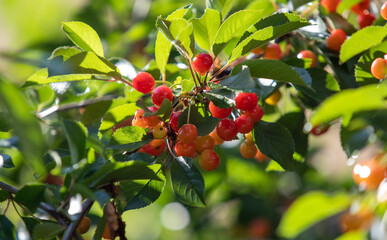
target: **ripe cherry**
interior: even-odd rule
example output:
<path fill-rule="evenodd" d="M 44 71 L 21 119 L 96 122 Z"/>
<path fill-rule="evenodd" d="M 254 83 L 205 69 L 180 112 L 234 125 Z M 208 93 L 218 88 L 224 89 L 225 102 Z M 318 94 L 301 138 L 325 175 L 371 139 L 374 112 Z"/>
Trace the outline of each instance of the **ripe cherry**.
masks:
<path fill-rule="evenodd" d="M 325 133 L 326 132 L 327 132 L 330 126 L 329 124 L 327 125 L 318 125 L 313 127 L 310 131 L 310 133 L 311 133 L 316 136 L 318 136 Z"/>
<path fill-rule="evenodd" d="M 145 123 L 144 118 L 144 110 L 142 109 L 138 109 L 135 113 L 135 115 L 132 121 L 132 126 L 137 126 L 145 129 L 146 128 L 149 126 Z"/>
<path fill-rule="evenodd" d="M 168 99 L 171 103 L 173 99 L 173 94 L 171 89 L 168 87 L 164 85 L 160 85 L 162 86 L 159 86 L 155 89 L 154 90 L 151 97 L 152 98 L 152 102 L 157 106 L 161 106 L 162 102 L 163 104 L 164 99 Z"/>
<path fill-rule="evenodd" d="M 217 131 L 216 133 L 216 128 L 209 134 L 214 140 L 216 145 L 220 145 L 223 144 L 224 140 L 218 136 Z"/>
<path fill-rule="evenodd" d="M 282 51 L 279 45 L 280 44 L 272 43 L 267 46 L 264 54 L 264 58 L 269 59 L 274 59 L 278 60 L 282 58 Z"/>
<path fill-rule="evenodd" d="M 105 239 L 110 239 L 110 231 L 108 225 L 106 225 L 104 232 L 102 237 Z"/>
<path fill-rule="evenodd" d="M 339 221 L 340 221 L 340 227 L 343 232 L 353 231 L 360 230 L 367 230 L 370 228 L 374 215 L 370 210 L 366 209 L 360 209 L 359 211 L 355 213 L 345 212 L 341 217 Z"/>
<path fill-rule="evenodd" d="M 264 113 L 262 109 L 259 105 L 256 105 L 253 109 L 246 112 L 246 116 L 247 114 L 253 121 L 255 123 L 259 122 L 262 118 L 264 114 Z"/>
<path fill-rule="evenodd" d="M 180 141 L 178 141 L 175 145 L 174 150 L 175 148 L 176 155 L 179 156 L 192 157 L 194 155 L 195 151 L 195 144 L 191 143 L 183 143 Z"/>
<path fill-rule="evenodd" d="M 261 47 L 256 47 L 258 48 L 253 49 L 251 52 L 257 55 L 259 55 L 264 54 L 265 50 Z"/>
<path fill-rule="evenodd" d="M 145 94 L 151 92 L 155 84 L 155 81 L 151 74 L 150 74 L 146 72 L 139 72 L 135 78 L 133 80 L 133 86 L 136 90 Z"/>
<path fill-rule="evenodd" d="M 362 1 L 358 3 L 351 7 L 351 10 L 356 13 L 358 14 L 362 14 L 364 10 L 368 10 L 370 5 L 370 0 L 362 0 Z"/>
<path fill-rule="evenodd" d="M 78 231 L 79 229 L 80 234 L 84 234 L 89 230 L 91 223 L 90 218 L 89 218 L 86 216 L 84 216 L 81 220 L 78 226 Z"/>
<path fill-rule="evenodd" d="M 240 146 L 240 152 L 243 158 L 249 159 L 254 158 L 257 152 L 257 148 L 254 143 L 247 140 L 244 140 Z"/>
<path fill-rule="evenodd" d="M 254 93 L 246 93 L 242 92 L 238 94 L 235 99 L 235 104 L 237 109 L 249 111 L 255 108 L 258 102 L 258 98 L 256 94 Z"/>
<path fill-rule="evenodd" d="M 248 230 L 249 239 L 268 239 L 270 236 L 272 230 L 272 226 L 270 222 L 267 219 L 259 217 L 254 219 L 253 220 L 250 224 Z"/>
<path fill-rule="evenodd" d="M 367 190 L 373 190 L 377 189 L 379 185 L 385 177 L 385 175 L 387 170 L 387 166 L 376 159 L 370 159 L 356 164 L 353 170 L 353 178 L 355 183 L 360 186 L 365 188 Z"/>
<path fill-rule="evenodd" d="M 216 131 L 219 137 L 226 141 L 230 141 L 234 139 L 238 132 L 237 127 L 234 121 L 230 119 L 226 118 L 227 119 L 223 119 L 217 124 Z"/>
<path fill-rule="evenodd" d="M 270 159 L 270 158 L 265 155 L 258 149 L 256 155 L 254 157 L 256 161 L 260 163 L 266 161 Z"/>
<path fill-rule="evenodd" d="M 335 51 L 339 51 L 341 48 L 341 46 L 345 41 L 347 37 L 346 33 L 342 30 L 340 29 L 336 29 L 332 31 L 330 36 L 326 39 L 326 41 L 328 48 Z"/>
<path fill-rule="evenodd" d="M 195 146 L 197 151 L 202 152 L 205 150 L 210 149 L 214 149 L 215 145 L 215 140 L 209 135 L 205 135 L 207 136 L 198 136 L 195 140 Z"/>
<path fill-rule="evenodd" d="M 153 132 L 153 137 L 156 139 L 162 139 L 166 137 L 167 133 L 167 129 L 162 125 L 157 125 L 159 126 L 155 126 L 152 131 L 153 131 L 152 134 Z"/>
<path fill-rule="evenodd" d="M 196 55 L 192 63 L 193 69 L 202 75 L 204 75 L 208 72 L 211 67 L 213 63 L 213 59 L 212 58 L 209 54 L 205 53 L 200 53 Z"/>
<path fill-rule="evenodd" d="M 371 74 L 376 78 L 380 80 L 386 78 L 387 76 L 387 60 L 385 57 L 384 59 L 380 58 L 376 58 L 372 63 L 371 68 Z"/>
<path fill-rule="evenodd" d="M 180 116 L 182 112 L 181 111 L 179 112 L 174 112 L 171 114 L 170 121 L 170 125 L 171 129 L 175 132 L 178 132 L 179 129 L 179 125 L 178 121 Z"/>
<path fill-rule="evenodd" d="M 254 126 L 254 123 L 252 119 L 247 115 L 240 115 L 235 121 L 235 123 L 237 127 L 239 133 L 241 133 L 245 134 L 251 132 Z"/>
<path fill-rule="evenodd" d="M 340 0 L 321 0 L 321 5 L 327 9 L 330 13 L 335 12 L 337 7 L 340 2 Z"/>
<path fill-rule="evenodd" d="M 143 146 L 139 151 L 142 152 L 155 156 L 157 156 L 164 152 L 164 151 L 166 147 L 166 142 L 162 139 L 154 139 L 149 143 Z"/>
<path fill-rule="evenodd" d="M 46 175 L 46 177 L 43 182 L 49 184 L 54 184 L 63 186 L 64 182 L 63 178 L 61 176 L 50 174 L 52 173 L 50 173 Z"/>
<path fill-rule="evenodd" d="M 213 102 L 210 102 L 209 107 L 209 109 L 213 117 L 220 118 L 224 118 L 228 117 L 231 113 L 232 112 L 232 108 L 221 108 L 214 105 Z"/>
<path fill-rule="evenodd" d="M 215 151 L 208 149 L 201 153 L 199 160 L 199 163 L 202 168 L 207 171 L 212 171 L 218 168 L 220 161 L 218 154 Z"/>
<path fill-rule="evenodd" d="M 383 19 L 387 20 L 387 2 L 385 2 L 382 6 L 380 10 L 380 14 Z"/>
<path fill-rule="evenodd" d="M 178 134 L 178 139 L 183 143 L 194 143 L 194 142 L 198 135 L 198 132 L 196 126 L 192 124 L 185 124 L 179 129 Z"/>
<path fill-rule="evenodd" d="M 149 116 L 145 116 L 143 117 L 144 121 L 147 126 L 152 127 L 156 126 L 161 122 L 160 118 L 156 115 L 153 115 Z M 152 106 L 148 109 L 152 111 L 152 112 L 156 112 L 158 109 L 157 107 L 153 106 Z"/>
<path fill-rule="evenodd" d="M 300 51 L 297 55 L 297 58 L 300 59 L 308 59 L 312 60 L 310 67 L 316 67 L 317 65 L 317 58 L 316 56 L 312 51 L 308 50 L 304 50 Z"/>
<path fill-rule="evenodd" d="M 359 25 L 361 29 L 368 26 L 372 25 L 372 24 L 375 20 L 376 19 L 374 15 L 367 10 L 365 10 L 365 11 L 357 16 L 357 20 Z"/>
<path fill-rule="evenodd" d="M 265 99 L 265 102 L 269 105 L 273 106 L 277 104 L 281 98 L 282 96 L 281 92 L 278 90 L 275 91 L 269 96 Z"/>

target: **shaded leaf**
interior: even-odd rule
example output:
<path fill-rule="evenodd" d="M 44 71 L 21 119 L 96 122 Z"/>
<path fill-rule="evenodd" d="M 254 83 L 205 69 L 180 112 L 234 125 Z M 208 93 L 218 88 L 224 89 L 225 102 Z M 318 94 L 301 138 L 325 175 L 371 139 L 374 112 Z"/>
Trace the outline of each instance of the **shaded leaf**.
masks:
<path fill-rule="evenodd" d="M 247 68 L 243 69 L 242 67 L 241 71 L 240 71 L 225 79 L 219 82 L 219 85 L 225 86 L 226 87 L 232 89 L 240 90 L 250 92 L 250 91 L 254 91 L 255 88 L 256 90 L 257 85 L 256 81 L 252 79 L 250 72 L 250 68 Z"/>
<path fill-rule="evenodd" d="M 11 156 L 10 156 L 6 154 L 0 154 L 0 169 L 3 168 L 11 168 L 15 167 L 15 166 L 12 160 Z"/>
<path fill-rule="evenodd" d="M 64 61 L 65 61 L 71 57 L 78 54 L 82 52 L 81 50 L 76 47 L 65 46 L 61 46 L 61 47 L 56 48 L 52 53 L 48 60 L 50 60 L 56 57 L 61 56 L 62 56 Z"/>
<path fill-rule="evenodd" d="M 206 110 L 202 111 L 199 112 L 199 109 L 195 106 L 191 106 L 190 113 L 189 123 L 190 123 L 196 126 L 198 131 L 198 135 L 201 136 L 207 135 L 213 131 L 220 119 L 212 117 Z M 179 127 L 187 123 L 189 108 L 186 108 L 182 113 L 179 118 Z"/>
<path fill-rule="evenodd" d="M 0 239 L 8 240 L 15 239 L 16 235 L 15 234 L 15 227 L 12 223 L 6 216 L 2 215 L 0 215 Z"/>
<path fill-rule="evenodd" d="M 40 203 L 43 199 L 44 198 L 44 194 L 43 194 L 46 188 L 47 187 L 43 184 L 30 184 L 32 185 L 27 185 L 20 189 L 16 194 L 14 200 L 28 208 L 31 212 L 35 212 Z"/>
<path fill-rule="evenodd" d="M 122 127 L 115 131 L 111 140 L 110 145 L 116 145 L 127 144 L 141 141 L 146 133 L 146 132 L 143 128 L 136 126 L 129 126 L 125 127 Z"/>
<path fill-rule="evenodd" d="M 75 122 L 68 120 L 63 120 L 63 125 L 67 141 L 69 146 L 71 157 L 72 163 L 76 163 L 78 162 L 84 157 L 86 144 L 87 130 L 80 122 Z"/>
<path fill-rule="evenodd" d="M 66 228 L 63 226 L 55 222 L 44 222 L 44 223 L 36 225 L 33 231 L 33 239 L 39 240 L 43 239 L 44 240 L 49 240 L 54 238 L 63 232 Z"/>

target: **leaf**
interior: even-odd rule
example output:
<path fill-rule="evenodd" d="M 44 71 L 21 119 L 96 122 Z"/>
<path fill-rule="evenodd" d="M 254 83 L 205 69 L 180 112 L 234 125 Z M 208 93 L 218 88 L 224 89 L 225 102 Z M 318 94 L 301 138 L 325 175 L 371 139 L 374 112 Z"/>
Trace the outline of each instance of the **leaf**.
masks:
<path fill-rule="evenodd" d="M 350 231 L 343 234 L 339 237 L 334 240 L 364 240 L 368 239 L 367 236 L 367 232 L 363 230 L 352 230 L 354 231 Z"/>
<path fill-rule="evenodd" d="M 22 217 L 22 219 L 25 225 L 27 230 L 31 237 L 33 235 L 33 231 L 36 225 L 41 224 L 41 221 L 39 221 L 31 217 Z"/>
<path fill-rule="evenodd" d="M 130 161 L 128 162 L 109 162 L 105 164 L 100 168 L 94 174 L 87 178 L 82 181 L 82 185 L 83 184 L 92 188 L 97 188 L 102 186 L 106 184 L 118 181 L 131 180 L 146 179 L 150 179 L 160 181 L 162 181 L 156 174 L 154 170 L 148 167 L 147 163 L 140 161 Z"/>
<path fill-rule="evenodd" d="M 312 1 L 313 0 L 293 0 L 291 1 L 293 5 L 293 10 L 295 10 L 301 6 L 302 6 Z"/>
<path fill-rule="evenodd" d="M 5 112 L 0 112 L 0 132 L 6 132 L 10 130 L 11 130 L 11 125 L 8 114 Z"/>
<path fill-rule="evenodd" d="M 99 37 L 95 30 L 88 25 L 82 22 L 72 21 L 74 22 L 63 22 L 62 25 L 62 29 L 64 30 L 66 34 L 72 42 L 82 49 L 86 51 L 90 51 L 102 57 L 104 56 L 103 46 Z"/>
<path fill-rule="evenodd" d="M 127 144 L 141 141 L 146 134 L 146 132 L 143 128 L 136 126 L 126 126 L 128 127 L 124 127 L 120 128 L 114 132 L 112 139 L 109 145 L 114 145 Z"/>
<path fill-rule="evenodd" d="M 342 14 L 345 10 L 349 9 L 354 5 L 361 2 L 363 0 L 342 0 L 342 2 L 341 0 L 337 6 L 336 11 L 338 14 L 342 15 Z"/>
<path fill-rule="evenodd" d="M 265 18 L 261 20 L 253 26 L 258 30 L 253 33 L 247 37 L 242 40 L 235 48 L 232 52 L 229 62 L 232 62 L 241 56 L 246 54 L 250 52 L 254 49 L 267 43 L 272 40 L 284 35 L 285 34 L 292 31 L 311 24 L 308 21 L 302 18 L 295 14 L 287 13 L 277 13 Z"/>
<path fill-rule="evenodd" d="M 75 47 L 66 46 L 62 46 L 57 48 L 56 48 L 52 53 L 48 60 L 50 60 L 56 57 L 61 56 L 62 56 L 64 61 L 68 60 L 69 58 L 82 52 L 81 50 Z"/>
<path fill-rule="evenodd" d="M 371 135 L 374 134 L 374 128 L 370 126 L 368 127 L 360 125 L 361 126 L 356 126 L 359 124 L 353 123 L 351 122 L 348 127 L 341 126 L 340 136 L 341 140 L 341 144 L 348 158 L 350 158 L 354 152 L 360 150 L 368 144 L 368 141 Z"/>
<path fill-rule="evenodd" d="M 0 190 L 0 203 L 5 201 L 9 199 L 10 198 L 10 194 L 9 192 L 4 190 Z"/>
<path fill-rule="evenodd" d="M 214 9 L 221 13 L 222 17 L 222 19 L 225 19 L 229 12 L 232 8 L 236 1 L 234 0 L 206 0 L 206 8 L 209 8 Z"/>
<path fill-rule="evenodd" d="M 103 234 L 107 225 L 106 209 L 104 206 L 103 210 L 104 208 L 103 214 L 101 218 L 98 222 L 97 227 L 94 234 L 93 239 L 94 240 L 101 240 L 103 236 Z"/>
<path fill-rule="evenodd" d="M 198 131 L 198 135 L 201 136 L 207 135 L 212 132 L 220 120 L 220 119 L 212 117 L 213 116 L 209 115 L 207 111 L 204 114 L 203 111 L 199 112 L 199 109 L 195 106 L 191 106 L 189 123 L 190 123 L 196 126 Z M 182 113 L 179 118 L 179 127 L 187 123 L 189 108 L 186 108 Z"/>
<path fill-rule="evenodd" d="M 54 238 L 63 232 L 66 228 L 63 226 L 55 222 L 44 222 L 44 223 L 36 225 L 33 232 L 33 239 L 36 240 L 50 240 Z"/>
<path fill-rule="evenodd" d="M 131 116 L 133 116 L 138 108 L 135 103 L 127 103 L 129 104 L 124 104 L 116 107 L 108 111 L 103 117 L 103 119 L 99 128 L 99 131 L 103 133 L 115 126 L 117 124 L 130 117 Z"/>
<path fill-rule="evenodd" d="M 0 215 L 0 239 L 4 239 L 5 240 L 10 239 L 8 240 L 15 239 L 16 235 L 15 227 L 12 223 L 6 216 L 2 215 Z"/>
<path fill-rule="evenodd" d="M 181 202 L 187 205 L 195 207 L 206 207 L 203 197 L 204 192 L 205 188 L 204 184 L 204 180 L 201 174 L 193 163 L 191 159 L 181 157 L 177 157 L 172 163 L 171 170 L 171 178 L 172 186 L 173 190 Z"/>
<path fill-rule="evenodd" d="M 223 49 L 234 37 L 237 38 L 241 37 L 246 30 L 252 25 L 256 23 L 261 17 L 259 13 L 262 11 L 256 10 L 242 10 L 233 14 L 226 19 L 222 24 L 218 30 L 215 37 L 214 41 L 212 45 L 212 51 L 216 57 Z"/>
<path fill-rule="evenodd" d="M 358 112 L 371 110 L 384 109 L 387 107 L 385 98 L 387 97 L 387 88 L 386 84 L 371 84 L 355 89 L 346 89 L 332 96 L 324 101 L 317 109 L 310 119 L 311 124 L 314 126 L 331 121 L 340 117 L 350 116 Z"/>
<path fill-rule="evenodd" d="M 281 237 L 294 239 L 294 238 L 309 227 L 318 222 L 337 213 L 342 211 L 348 207 L 350 203 L 350 197 L 346 194 L 340 193 L 333 195 L 329 195 L 326 193 L 318 191 L 310 192 L 305 194 L 297 199 L 293 203 L 288 209 L 283 216 L 278 227 L 277 232 Z"/>
<path fill-rule="evenodd" d="M 75 122 L 68 120 L 63 120 L 63 125 L 67 141 L 69 146 L 71 157 L 72 163 L 76 163 L 78 162 L 84 157 L 86 144 L 87 130 L 80 122 Z"/>
<path fill-rule="evenodd" d="M 203 95 L 214 103 L 215 106 L 222 108 L 228 108 L 233 106 L 233 102 L 235 102 L 231 99 L 222 94 L 219 94 L 211 92 L 204 92 Z"/>
<path fill-rule="evenodd" d="M 292 156 L 295 150 L 295 144 L 292 136 L 290 132 L 285 127 L 278 123 L 270 123 L 262 120 L 254 125 L 254 139 L 256 144 L 262 153 L 269 157 L 278 163 L 286 170 L 294 170 L 298 171 L 302 170 L 302 164 L 294 160 Z"/>
<path fill-rule="evenodd" d="M 230 89 L 233 89 L 245 91 L 253 91 L 257 88 L 257 84 L 256 81 L 251 78 L 250 69 L 251 68 L 247 68 L 243 69 L 242 67 L 241 71 L 240 71 L 225 79 L 219 82 L 219 86 L 220 85 L 224 86 Z"/>
<path fill-rule="evenodd" d="M 157 175 L 162 181 L 149 180 L 133 181 L 135 182 L 130 181 L 126 181 L 121 183 L 120 193 L 120 197 L 124 196 L 126 204 L 122 210 L 124 212 L 128 210 L 137 209 L 145 207 L 151 204 L 157 200 L 163 191 L 166 183 L 165 177 L 162 171 L 163 166 L 158 164 L 151 166 L 155 170 Z"/>
<path fill-rule="evenodd" d="M 32 185 L 27 185 L 20 189 L 16 194 L 14 200 L 28 208 L 31 212 L 35 212 L 40 203 L 43 199 L 44 198 L 44 194 L 43 194 L 46 188 L 47 187 L 43 184 L 30 184 Z"/>
<path fill-rule="evenodd" d="M 84 113 L 82 115 L 80 120 L 82 123 L 83 124 L 87 126 L 93 123 L 94 122 L 99 121 L 110 107 L 112 103 L 111 99 L 107 101 L 103 101 L 97 102 L 87 106 L 85 109 Z"/>
<path fill-rule="evenodd" d="M 220 26 L 221 22 L 221 17 L 219 12 L 211 9 L 206 9 L 204 13 L 200 18 L 192 19 L 191 20 L 191 21 L 193 25 L 195 41 L 201 48 L 209 52 L 211 51 L 211 47 L 214 40 L 216 34 Z"/>
<path fill-rule="evenodd" d="M 23 86 L 24 87 L 26 87 L 38 84 L 44 84 L 62 82 L 75 81 L 88 80 L 92 80 L 96 79 L 96 75 L 90 74 L 71 74 L 48 77 L 48 71 L 46 77 L 42 75 L 40 76 L 31 76 Z M 47 71 L 47 67 L 45 70 Z"/>
<path fill-rule="evenodd" d="M 182 92 L 188 92 L 192 91 L 195 85 L 193 81 L 194 80 L 182 80 L 181 86 L 182 88 Z"/>
<path fill-rule="evenodd" d="M 11 156 L 10 156 L 6 154 L 0 154 L 0 169 L 3 168 L 13 168 L 16 166 L 13 163 Z"/>
<path fill-rule="evenodd" d="M 292 68 L 288 65 L 280 61 L 276 60 L 247 60 L 242 63 L 238 64 L 233 70 L 232 75 L 239 73 L 243 68 L 243 66 L 249 66 L 251 76 L 255 78 L 263 78 L 270 79 L 282 82 L 287 82 L 300 85 L 307 87 L 308 86 L 303 80 L 299 74 Z"/>
<path fill-rule="evenodd" d="M 347 61 L 351 58 L 360 53 L 361 53 L 378 44 L 380 44 L 387 35 L 387 27 L 377 26 L 370 26 L 360 30 L 353 34 L 350 38 L 345 41 L 341 47 L 340 54 L 340 62 L 343 63 Z"/>

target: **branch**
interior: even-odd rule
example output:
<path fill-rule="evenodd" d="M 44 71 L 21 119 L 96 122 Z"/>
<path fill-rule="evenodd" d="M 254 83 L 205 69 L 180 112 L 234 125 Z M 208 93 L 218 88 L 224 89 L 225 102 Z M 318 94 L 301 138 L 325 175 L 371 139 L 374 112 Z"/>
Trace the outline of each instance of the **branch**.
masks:
<path fill-rule="evenodd" d="M 71 222 L 62 240 L 71 240 L 74 234 L 75 236 L 76 232 L 76 231 L 80 222 L 89 210 L 93 204 L 94 202 L 94 200 L 87 199 L 83 204 L 82 207 L 82 211 L 79 215 L 78 219 L 75 221 Z"/>

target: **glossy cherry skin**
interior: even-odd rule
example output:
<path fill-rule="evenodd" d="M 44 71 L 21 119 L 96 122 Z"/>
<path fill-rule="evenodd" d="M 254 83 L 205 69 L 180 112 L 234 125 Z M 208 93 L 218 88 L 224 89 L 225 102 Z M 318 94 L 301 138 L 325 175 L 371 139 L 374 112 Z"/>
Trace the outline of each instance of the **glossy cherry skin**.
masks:
<path fill-rule="evenodd" d="M 385 2 L 382 6 L 380 10 L 380 14 L 383 19 L 387 20 L 387 2 Z"/>
<path fill-rule="evenodd" d="M 192 65 L 193 69 L 202 75 L 204 75 L 208 72 L 211 67 L 213 63 L 213 59 L 212 58 L 209 54 L 205 53 L 198 53 L 193 60 Z"/>
<path fill-rule="evenodd" d="M 259 105 L 256 105 L 253 109 L 246 112 L 246 116 L 247 114 L 253 121 L 255 123 L 259 122 L 262 118 L 264 114 L 264 113 L 262 109 Z"/>
<path fill-rule="evenodd" d="M 242 92 L 238 94 L 235 99 L 235 104 L 237 109 L 248 111 L 254 109 L 256 106 L 258 102 L 258 98 L 256 94 L 254 93 L 246 93 Z"/>
<path fill-rule="evenodd" d="M 146 72 L 139 72 L 135 78 L 133 80 L 133 86 L 136 90 L 145 94 L 151 92 L 155 84 L 155 81 L 151 74 L 150 74 Z"/>
<path fill-rule="evenodd" d="M 330 13 L 335 12 L 337 7 L 340 2 L 340 0 L 321 0 L 321 5 L 327 9 Z"/>
<path fill-rule="evenodd" d="M 81 220 L 78 226 L 79 233 L 81 234 L 85 234 L 89 229 L 91 225 L 91 223 L 90 218 L 89 218 L 86 216 L 84 216 Z"/>
<path fill-rule="evenodd" d="M 375 159 L 369 159 L 356 164 L 354 167 L 353 171 L 353 175 L 352 175 L 355 183 L 360 186 L 365 188 L 367 190 L 373 190 L 377 189 L 379 185 L 383 180 L 386 176 L 387 166 L 379 161 Z"/>
<path fill-rule="evenodd" d="M 182 112 L 181 111 L 179 112 L 174 112 L 171 114 L 170 121 L 170 125 L 171 129 L 175 132 L 178 132 L 179 129 L 179 125 L 178 121 L 180 116 Z"/>
<path fill-rule="evenodd" d="M 269 59 L 271 59 L 278 60 L 282 58 L 282 51 L 279 45 L 280 44 L 272 43 L 274 44 L 270 44 L 266 47 L 264 55 L 264 58 Z"/>
<path fill-rule="evenodd" d="M 142 152 L 155 156 L 157 156 L 164 152 L 165 148 L 166 148 L 166 144 L 165 140 L 161 139 L 154 139 L 149 143 L 143 146 L 139 151 Z"/>
<path fill-rule="evenodd" d="M 266 103 L 272 106 L 275 106 L 279 101 L 282 97 L 282 95 L 280 91 L 279 90 L 275 90 L 272 94 L 265 99 L 265 103 Z"/>
<path fill-rule="evenodd" d="M 224 118 L 228 117 L 231 113 L 232 112 L 232 108 L 221 108 L 214 105 L 213 102 L 210 102 L 209 107 L 209 109 L 213 117 L 220 118 Z"/>
<path fill-rule="evenodd" d="M 387 59 L 385 58 L 377 58 L 372 62 L 371 69 L 371 73 L 375 78 L 380 80 L 386 78 L 387 76 Z"/>
<path fill-rule="evenodd" d="M 328 48 L 334 51 L 340 51 L 342 45 L 345 41 L 347 37 L 346 33 L 342 30 L 340 29 L 336 29 L 332 31 L 330 36 L 326 39 L 326 41 Z"/>
<path fill-rule="evenodd" d="M 237 127 L 239 133 L 247 134 L 247 133 L 251 132 L 254 126 L 254 123 L 252 119 L 247 115 L 240 115 L 235 121 L 235 123 Z"/>
<path fill-rule="evenodd" d="M 214 139 L 216 145 L 219 145 L 223 144 L 224 140 L 221 138 L 219 136 L 216 131 L 216 127 L 209 135 Z"/>
<path fill-rule="evenodd" d="M 254 143 L 247 140 L 244 140 L 240 146 L 240 152 L 243 158 L 248 159 L 254 158 L 257 152 L 257 148 Z"/>
<path fill-rule="evenodd" d="M 358 15 L 357 20 L 359 25 L 361 29 L 368 26 L 372 25 L 375 20 L 376 19 L 374 15 L 367 10 L 364 11 L 364 12 Z"/>
<path fill-rule="evenodd" d="M 216 129 L 217 135 L 221 138 L 226 141 L 230 141 L 234 139 L 238 132 L 237 127 L 234 121 L 230 119 L 226 118 L 227 119 L 222 119 L 217 125 Z"/>
<path fill-rule="evenodd" d="M 198 132 L 196 126 L 192 124 L 185 124 L 179 129 L 178 134 L 178 139 L 183 143 L 194 143 L 194 142 L 198 135 Z"/>
<path fill-rule="evenodd" d="M 202 168 L 207 171 L 212 171 L 218 168 L 220 161 L 218 154 L 215 151 L 208 149 L 201 153 L 199 160 L 199 163 Z"/>
<path fill-rule="evenodd" d="M 370 0 L 362 0 L 362 1 L 358 3 L 351 7 L 351 10 L 356 13 L 358 14 L 362 14 L 364 10 L 368 10 L 370 5 Z"/>
<path fill-rule="evenodd" d="M 316 56 L 312 51 L 308 50 L 304 50 L 300 51 L 297 55 L 297 58 L 302 59 L 308 59 L 312 60 L 310 67 L 316 67 L 317 65 L 317 58 Z"/>
<path fill-rule="evenodd" d="M 191 143 L 183 143 L 179 141 L 178 141 L 175 146 L 174 148 L 177 156 L 193 157 L 192 156 L 194 155 L 195 151 L 195 144 Z"/>
<path fill-rule="evenodd" d="M 171 103 L 173 99 L 173 94 L 171 89 L 164 85 L 160 85 L 162 86 L 159 86 L 155 89 L 154 90 L 152 94 L 152 102 L 157 106 L 161 106 L 162 102 L 163 104 L 164 99 L 168 99 Z"/>
<path fill-rule="evenodd" d="M 199 152 L 203 152 L 205 150 L 210 149 L 214 149 L 215 145 L 215 140 L 209 135 L 205 135 L 207 136 L 199 136 L 196 138 L 194 143 L 195 143 L 196 150 Z"/>

